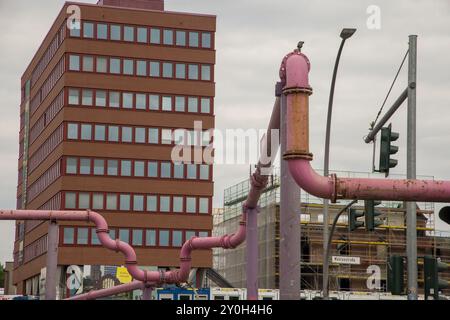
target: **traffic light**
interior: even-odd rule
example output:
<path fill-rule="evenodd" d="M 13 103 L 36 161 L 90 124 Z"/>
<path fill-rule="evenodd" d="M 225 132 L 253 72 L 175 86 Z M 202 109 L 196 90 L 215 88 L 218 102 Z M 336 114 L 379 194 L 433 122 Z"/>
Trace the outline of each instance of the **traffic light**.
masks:
<path fill-rule="evenodd" d="M 349 224 L 348 222 L 349 227 L 349 231 L 353 231 L 360 227 L 364 226 L 364 222 L 360 221 L 358 221 L 358 218 L 363 216 L 364 214 L 364 212 L 359 211 L 356 209 L 351 208 L 349 211 Z"/>
<path fill-rule="evenodd" d="M 424 256 L 424 278 L 425 296 L 425 300 L 428 300 L 428 296 L 432 296 L 434 300 L 439 300 L 439 290 L 449 287 L 449 283 L 446 280 L 439 278 L 439 272 L 449 269 L 449 265 L 443 263 L 438 259 L 431 256 Z"/>
<path fill-rule="evenodd" d="M 365 206 L 365 226 L 367 231 L 374 231 L 376 227 L 383 224 L 380 220 L 375 220 L 376 217 L 382 214 L 381 212 L 376 210 L 375 206 L 381 205 L 382 201 L 372 200 L 366 200 L 365 202 L 364 200 Z"/>
<path fill-rule="evenodd" d="M 387 267 L 387 280 L 388 290 L 391 294 L 395 295 L 399 295 L 403 294 L 404 290 L 404 261 L 402 256 L 394 255 L 389 257 Z"/>
<path fill-rule="evenodd" d="M 398 140 L 400 134 L 392 131 L 392 123 L 388 127 L 381 128 L 380 158 L 379 167 L 379 172 L 384 172 L 387 178 L 390 168 L 397 167 L 398 161 L 394 159 L 391 159 L 391 155 L 398 153 L 398 146 L 391 145 L 392 142 Z"/>

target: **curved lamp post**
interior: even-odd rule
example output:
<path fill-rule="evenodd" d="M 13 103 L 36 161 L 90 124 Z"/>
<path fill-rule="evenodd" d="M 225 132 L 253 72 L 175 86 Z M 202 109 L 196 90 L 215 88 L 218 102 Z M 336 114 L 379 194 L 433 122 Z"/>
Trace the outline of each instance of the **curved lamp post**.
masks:
<path fill-rule="evenodd" d="M 324 161 L 324 176 L 329 176 L 329 161 L 330 139 L 331 124 L 335 85 L 341 54 L 346 40 L 352 36 L 357 30 L 353 28 L 343 28 L 340 35 L 342 40 L 339 49 L 335 63 L 330 92 L 329 99 L 327 119 L 326 134 Z M 327 255 L 329 232 L 328 225 L 329 221 L 329 217 L 328 213 L 329 209 L 329 200 L 325 198 L 323 205 L 324 209 L 323 220 L 323 296 L 326 300 L 329 296 L 328 284 L 329 276 L 328 269 L 329 263 Z"/>

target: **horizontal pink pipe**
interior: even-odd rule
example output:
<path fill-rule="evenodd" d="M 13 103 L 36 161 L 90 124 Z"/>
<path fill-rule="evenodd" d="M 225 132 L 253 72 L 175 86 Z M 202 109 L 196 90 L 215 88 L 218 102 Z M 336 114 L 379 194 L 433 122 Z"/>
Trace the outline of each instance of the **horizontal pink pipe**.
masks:
<path fill-rule="evenodd" d="M 129 292 L 135 290 L 142 290 L 145 288 L 145 284 L 141 281 L 135 280 L 127 284 L 124 284 L 105 289 L 98 290 L 87 292 L 89 293 L 79 295 L 65 299 L 66 300 L 93 300 L 112 296 L 123 293 Z"/>

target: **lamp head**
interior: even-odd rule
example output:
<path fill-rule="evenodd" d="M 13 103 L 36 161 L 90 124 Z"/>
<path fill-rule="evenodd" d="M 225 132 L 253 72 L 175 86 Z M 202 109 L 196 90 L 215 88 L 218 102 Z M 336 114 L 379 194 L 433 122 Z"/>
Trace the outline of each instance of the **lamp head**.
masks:
<path fill-rule="evenodd" d="M 357 29 L 353 28 L 345 28 L 343 29 L 342 30 L 340 36 L 343 40 L 345 40 L 349 38 L 355 33 Z"/>

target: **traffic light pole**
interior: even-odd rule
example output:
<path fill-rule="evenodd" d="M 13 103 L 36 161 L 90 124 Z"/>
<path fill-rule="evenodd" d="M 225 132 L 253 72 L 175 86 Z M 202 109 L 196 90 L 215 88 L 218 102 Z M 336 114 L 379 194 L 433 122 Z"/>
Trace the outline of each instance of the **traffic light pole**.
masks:
<path fill-rule="evenodd" d="M 417 35 L 409 35 L 408 86 L 407 117 L 407 179 L 416 179 L 416 86 L 417 64 Z M 407 227 L 406 231 L 407 245 L 407 262 L 408 284 L 408 300 L 417 300 L 418 290 L 417 249 L 417 214 L 415 202 L 406 202 L 407 220 Z"/>

